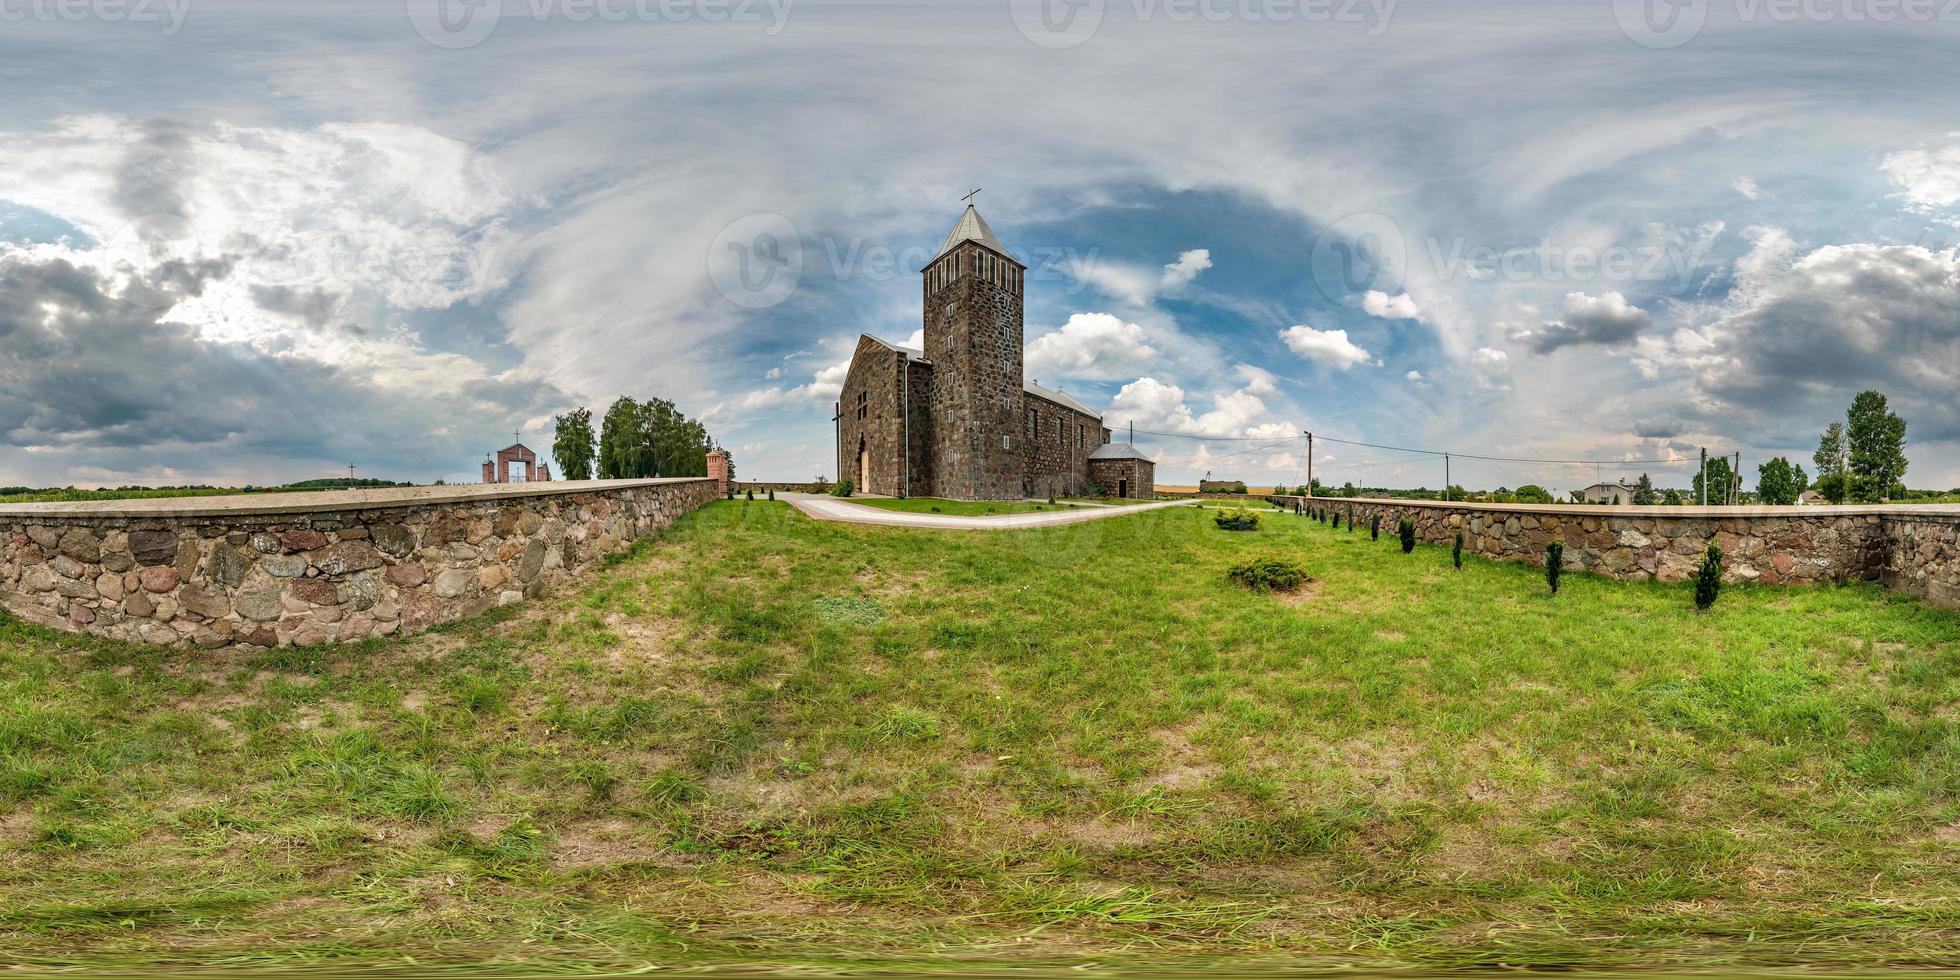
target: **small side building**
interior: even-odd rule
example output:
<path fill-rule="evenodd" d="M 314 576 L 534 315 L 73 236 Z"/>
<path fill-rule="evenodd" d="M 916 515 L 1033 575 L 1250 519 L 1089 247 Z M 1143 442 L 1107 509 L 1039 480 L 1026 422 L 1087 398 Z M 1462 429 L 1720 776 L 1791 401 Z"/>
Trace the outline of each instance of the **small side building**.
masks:
<path fill-rule="evenodd" d="M 1602 482 L 1585 487 L 1580 492 L 1585 503 L 1616 505 L 1633 503 L 1636 488 L 1624 482 Z"/>
<path fill-rule="evenodd" d="M 1146 457 L 1129 443 L 1109 443 L 1099 447 L 1088 455 L 1088 478 L 1107 496 L 1128 499 L 1154 499 L 1154 461 Z"/>

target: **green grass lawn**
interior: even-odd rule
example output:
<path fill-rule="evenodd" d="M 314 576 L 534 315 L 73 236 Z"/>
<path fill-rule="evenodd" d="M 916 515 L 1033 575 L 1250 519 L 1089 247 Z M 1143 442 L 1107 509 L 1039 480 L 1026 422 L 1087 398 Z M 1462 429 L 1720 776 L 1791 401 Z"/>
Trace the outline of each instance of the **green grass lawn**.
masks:
<path fill-rule="evenodd" d="M 0 622 L 0 961 L 310 961 L 341 956 L 603 962 L 951 957 L 997 960 L 1291 955 L 1433 965 L 1922 964 L 1960 960 L 1959 619 L 1872 588 L 1728 588 L 1710 614 L 1694 614 L 1689 589 L 1568 575 L 1554 598 L 1534 568 L 1469 560 L 1453 573 L 1446 551 L 1275 515 L 1256 533 L 1218 531 L 1209 512 L 1176 508 L 1038 531 L 974 535 L 812 522 L 779 502 L 716 502 L 568 593 L 415 639 L 254 655 L 126 647 Z M 1263 554 L 1299 560 L 1317 580 L 1295 596 L 1256 594 L 1226 582 L 1227 566 Z"/>
<path fill-rule="evenodd" d="M 977 516 L 1026 513 L 1076 509 L 1067 505 L 1028 501 L 968 501 L 922 497 L 900 498 L 876 498 L 852 497 L 847 502 L 896 511 L 926 513 L 939 513 L 958 516 Z"/>

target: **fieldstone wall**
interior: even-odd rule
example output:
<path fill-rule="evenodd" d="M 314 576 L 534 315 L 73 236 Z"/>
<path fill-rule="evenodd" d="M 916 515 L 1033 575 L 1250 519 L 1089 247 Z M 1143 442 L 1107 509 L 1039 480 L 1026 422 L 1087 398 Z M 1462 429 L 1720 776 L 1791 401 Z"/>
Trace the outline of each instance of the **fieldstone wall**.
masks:
<path fill-rule="evenodd" d="M 534 595 L 719 496 L 715 481 L 704 478 L 464 486 L 3 506 L 0 514 L 0 606 L 30 621 L 124 640 L 209 647 L 305 645 L 420 630 Z"/>
<path fill-rule="evenodd" d="M 1944 607 L 1960 609 L 1960 513 L 1888 515 L 1882 523 L 1886 552 L 1881 578 L 1887 585 Z"/>
<path fill-rule="evenodd" d="M 1420 541 L 1448 545 L 1460 529 L 1465 535 L 1465 551 L 1488 557 L 1542 564 L 1546 544 L 1561 541 L 1567 565 L 1618 579 L 1684 580 L 1693 576 L 1710 540 L 1724 550 L 1724 580 L 1775 583 L 1875 580 L 1948 608 L 1960 608 L 1960 507 L 1896 505 L 1833 507 L 1650 507 L 1586 505 L 1509 505 L 1358 498 L 1313 498 L 1274 494 L 1263 498 L 1290 507 L 1302 502 L 1366 524 L 1380 515 L 1384 538 L 1390 538 L 1402 516 L 1414 520 Z"/>

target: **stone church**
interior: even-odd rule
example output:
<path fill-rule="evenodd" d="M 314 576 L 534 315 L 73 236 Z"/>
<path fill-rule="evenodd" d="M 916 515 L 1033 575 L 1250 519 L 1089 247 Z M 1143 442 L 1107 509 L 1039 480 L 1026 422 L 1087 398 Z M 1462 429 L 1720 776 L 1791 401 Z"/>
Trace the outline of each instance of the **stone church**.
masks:
<path fill-rule="evenodd" d="M 1110 443 L 1110 432 L 1097 412 L 1063 392 L 1047 389 L 1023 378 L 1023 286 L 1026 267 L 1010 254 L 970 203 L 922 275 L 924 351 L 902 347 L 865 334 L 855 348 L 837 408 L 838 472 L 863 493 L 989 500 L 1084 494 L 1093 486 L 1110 496 L 1148 498 L 1154 494 L 1154 464 L 1129 446 Z"/>

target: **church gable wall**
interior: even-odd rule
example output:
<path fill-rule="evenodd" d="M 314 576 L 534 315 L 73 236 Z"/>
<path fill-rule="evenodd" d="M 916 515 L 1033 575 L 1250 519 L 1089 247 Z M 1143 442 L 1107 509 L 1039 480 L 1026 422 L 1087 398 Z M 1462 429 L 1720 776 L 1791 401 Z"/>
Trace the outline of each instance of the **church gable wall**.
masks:
<path fill-rule="evenodd" d="M 904 419 L 900 399 L 900 370 L 904 355 L 868 338 L 861 338 L 843 385 L 839 407 L 840 479 L 850 479 L 859 492 L 892 495 L 900 493 Z M 860 448 L 865 456 L 860 463 Z"/>

